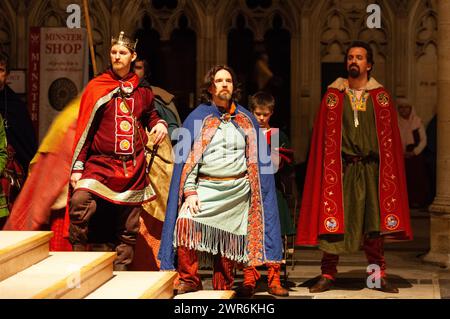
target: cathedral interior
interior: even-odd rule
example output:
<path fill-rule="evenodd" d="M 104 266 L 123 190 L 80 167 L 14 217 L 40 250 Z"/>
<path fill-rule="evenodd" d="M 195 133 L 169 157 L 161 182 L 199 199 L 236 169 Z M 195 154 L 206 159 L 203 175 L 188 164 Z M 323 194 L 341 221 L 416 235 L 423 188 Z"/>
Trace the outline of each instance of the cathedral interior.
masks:
<path fill-rule="evenodd" d="M 400 243 L 391 243 L 390 251 L 419 251 L 421 257 L 414 260 L 414 265 L 423 263 L 446 267 L 450 266 L 450 149 L 450 110 L 446 102 L 450 97 L 450 1 L 440 0 L 173 0 L 89 0 L 89 7 L 96 67 L 101 71 L 107 69 L 110 39 L 122 30 L 138 40 L 137 53 L 149 62 L 152 84 L 164 88 L 175 96 L 175 102 L 182 121 L 198 104 L 204 75 L 213 64 L 227 64 L 233 68 L 241 85 L 242 94 L 241 105 L 247 105 L 249 95 L 255 93 L 259 86 L 255 73 L 255 66 L 261 54 L 266 54 L 271 72 L 270 89 L 276 101 L 272 125 L 281 129 L 289 136 L 300 171 L 307 158 L 314 120 L 322 97 L 328 85 L 344 73 L 343 64 L 346 48 L 354 39 L 368 42 L 373 49 L 375 62 L 372 76 L 385 87 L 394 99 L 408 99 L 426 128 L 437 116 L 436 147 L 436 176 L 433 182 L 434 196 L 425 208 L 414 211 L 419 241 L 417 245 L 404 246 Z M 0 5 L 0 50 L 10 55 L 12 69 L 29 71 L 29 53 L 28 42 L 31 27 L 65 27 L 68 15 L 67 8 L 69 4 L 77 4 L 82 7 L 83 0 L 1 0 Z M 366 9 L 374 3 L 379 9 L 380 26 L 369 25 L 372 12 Z M 442 288 L 440 295 L 450 297 L 450 289 Z M 86 28 L 85 13 L 82 9 L 81 27 Z M 90 57 L 90 78 L 94 75 Z M 440 273 L 442 268 L 438 268 L 433 272 Z"/>

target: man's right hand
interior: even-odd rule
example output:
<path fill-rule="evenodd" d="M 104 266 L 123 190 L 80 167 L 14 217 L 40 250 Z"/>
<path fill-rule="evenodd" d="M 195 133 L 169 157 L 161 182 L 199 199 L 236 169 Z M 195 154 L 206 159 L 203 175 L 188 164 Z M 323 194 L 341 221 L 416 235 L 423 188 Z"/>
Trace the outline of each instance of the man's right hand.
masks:
<path fill-rule="evenodd" d="M 191 195 L 186 198 L 184 204 L 182 205 L 189 209 L 192 214 L 196 214 L 200 209 L 200 202 L 198 196 L 199 195 Z"/>
<path fill-rule="evenodd" d="M 77 183 L 80 179 L 82 175 L 82 173 L 72 173 L 70 179 L 70 183 L 73 188 L 75 188 Z"/>

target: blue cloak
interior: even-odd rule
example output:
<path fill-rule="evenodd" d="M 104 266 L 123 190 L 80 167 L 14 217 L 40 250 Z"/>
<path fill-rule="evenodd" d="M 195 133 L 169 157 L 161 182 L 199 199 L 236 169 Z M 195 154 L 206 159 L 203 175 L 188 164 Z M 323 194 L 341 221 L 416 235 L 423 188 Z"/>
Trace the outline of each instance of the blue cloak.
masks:
<path fill-rule="evenodd" d="M 242 106 L 237 104 L 235 114 L 249 122 L 256 133 L 258 149 L 256 155 L 258 160 L 257 171 L 259 194 L 259 203 L 256 203 L 261 214 L 261 232 L 257 235 L 260 246 L 259 252 L 255 254 L 250 254 L 249 264 L 256 266 L 271 262 L 280 264 L 282 257 L 282 247 L 279 216 L 272 164 L 270 160 L 270 153 L 265 139 L 254 116 Z M 175 156 L 175 163 L 170 187 L 166 214 L 162 232 L 160 248 L 158 258 L 161 262 L 160 270 L 175 270 L 175 257 L 176 251 L 173 245 L 175 228 L 180 202 L 180 183 L 183 173 L 183 168 L 191 152 L 193 145 L 202 135 L 206 129 L 205 124 L 208 119 L 215 118 L 220 121 L 222 114 L 213 104 L 200 104 L 186 119 L 178 135 L 178 142 L 174 148 Z M 242 129 L 237 122 L 235 118 L 231 118 L 233 123 L 242 133 Z M 247 251 L 254 248 L 247 244 Z M 260 160 L 264 153 L 266 161 Z"/>

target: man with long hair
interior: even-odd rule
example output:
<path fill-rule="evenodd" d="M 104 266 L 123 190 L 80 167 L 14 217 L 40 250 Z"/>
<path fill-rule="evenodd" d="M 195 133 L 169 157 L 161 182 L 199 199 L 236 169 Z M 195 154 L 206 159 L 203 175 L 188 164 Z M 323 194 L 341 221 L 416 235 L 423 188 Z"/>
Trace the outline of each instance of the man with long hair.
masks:
<path fill-rule="evenodd" d="M 228 66 L 218 65 L 209 70 L 204 79 L 202 102 L 186 119 L 179 135 L 179 140 L 175 147 L 176 163 L 172 179 L 159 256 L 162 270 L 179 270 L 179 283 L 176 288 L 178 294 L 196 291 L 202 289 L 202 283 L 198 274 L 199 260 L 213 262 L 213 289 L 218 290 L 231 290 L 234 280 L 234 267 L 236 263 L 257 266 L 267 263 L 281 263 L 282 254 L 280 228 L 273 173 L 270 157 L 262 158 L 267 149 L 264 138 L 260 135 L 258 122 L 249 111 L 237 104 L 239 92 L 233 71 Z M 175 266 L 175 255 L 177 255 L 177 266 Z"/>

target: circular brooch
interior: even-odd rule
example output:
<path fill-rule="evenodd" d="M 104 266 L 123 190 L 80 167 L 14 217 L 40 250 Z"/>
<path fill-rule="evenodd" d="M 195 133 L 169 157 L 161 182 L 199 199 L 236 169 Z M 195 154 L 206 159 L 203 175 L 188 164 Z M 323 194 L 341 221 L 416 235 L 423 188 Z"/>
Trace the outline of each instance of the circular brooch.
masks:
<path fill-rule="evenodd" d="M 127 81 L 125 82 L 121 82 L 121 91 L 128 95 L 132 93 L 134 88 L 133 84 L 131 82 Z"/>
<path fill-rule="evenodd" d="M 126 114 L 130 113 L 129 112 L 127 107 L 123 101 L 119 104 L 121 105 L 119 106 L 121 111 Z"/>
<path fill-rule="evenodd" d="M 377 94 L 376 98 L 378 103 L 383 107 L 387 107 L 389 104 L 389 97 L 387 93 L 385 92 L 381 92 Z"/>
<path fill-rule="evenodd" d="M 122 131 L 127 132 L 131 129 L 131 124 L 127 121 L 121 121 L 120 123 L 120 127 Z"/>
<path fill-rule="evenodd" d="M 398 217 L 394 214 L 390 214 L 386 216 L 385 221 L 385 225 L 388 230 L 393 230 L 397 229 L 399 225 L 399 221 Z"/>
<path fill-rule="evenodd" d="M 329 93 L 326 100 L 327 106 L 329 109 L 333 109 L 337 106 L 339 99 L 337 95 L 333 93 Z"/>
<path fill-rule="evenodd" d="M 129 149 L 131 145 L 131 143 L 127 140 L 122 140 L 120 143 L 120 148 L 122 151 L 126 151 L 129 150 Z"/>
<path fill-rule="evenodd" d="M 331 232 L 335 232 L 338 230 L 339 226 L 339 224 L 336 218 L 334 217 L 329 217 L 325 219 L 324 224 L 327 231 Z"/>

